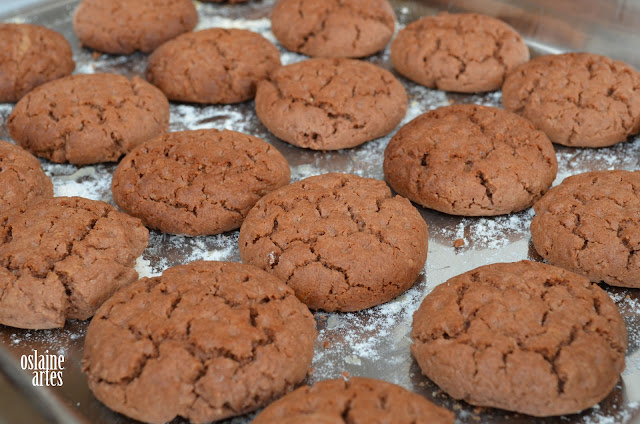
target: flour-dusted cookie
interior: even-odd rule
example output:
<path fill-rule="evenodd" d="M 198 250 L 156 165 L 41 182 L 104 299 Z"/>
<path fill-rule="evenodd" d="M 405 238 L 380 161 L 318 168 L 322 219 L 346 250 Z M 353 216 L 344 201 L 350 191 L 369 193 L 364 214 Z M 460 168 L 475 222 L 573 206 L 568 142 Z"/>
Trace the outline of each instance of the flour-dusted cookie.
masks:
<path fill-rule="evenodd" d="M 527 120 L 515 114 L 500 109 L 476 105 L 455 105 L 436 109 L 418 117 L 399 130 L 390 142 L 385 152 L 384 168 L 385 178 L 398 193 L 423 206 L 451 214 L 469 216 L 485 216 L 505 214 L 522 210 L 529 207 L 548 190 L 555 178 L 557 170 L 557 162 L 553 146 L 544 133 L 538 130 Z"/>
<path fill-rule="evenodd" d="M 17 101 L 34 88 L 46 82 L 60 78 L 71 74 L 75 67 L 72 50 L 67 40 L 59 33 L 43 26 L 27 24 L 0 24 L 0 67 L 0 103 Z"/>
<path fill-rule="evenodd" d="M 70 76 L 47 83 L 30 92 L 17 103 L 10 115 L 7 124 L 12 138 L 22 147 L 36 155 L 58 163 L 87 164 L 111 161 L 116 161 L 139 144 L 168 131 L 169 107 L 168 101 L 161 91 L 142 79 L 135 77 L 130 80 L 123 76 L 112 74 L 85 74 Z"/>
<path fill-rule="evenodd" d="M 413 285 L 424 265 L 427 255 L 427 226 L 420 214 L 409 201 L 399 196 L 394 197 L 384 182 L 347 174 L 326 174 L 308 178 L 276 190 L 262 198 L 249 213 L 240 230 L 239 244 L 242 261 L 269 271 L 292 287 L 299 298 L 311 308 L 329 311 L 356 311 L 387 302 L 402 293 Z"/>
<path fill-rule="evenodd" d="M 279 52 L 275 46 L 261 35 L 247 30 L 235 29 L 212 28 L 185 34 L 164 44 L 154 51 L 150 57 L 146 76 L 148 81 L 160 88 L 172 100 L 186 102 L 225 104 L 241 102 L 252 99 L 255 95 L 257 82 L 266 78 L 281 65 Z"/>
<path fill-rule="evenodd" d="M 249 211 L 260 198 L 271 191 L 289 183 L 290 171 L 287 161 L 276 149 L 259 138 L 237 132 L 210 129 L 204 130 L 176 132 L 158 137 L 136 148 L 121 161 L 114 173 L 112 187 L 114 200 L 119 207 L 129 214 L 140 218 L 147 227 L 170 233 L 194 235 L 216 234 L 238 228 Z"/>
<path fill-rule="evenodd" d="M 107 406 L 134 419 L 152 423 L 166 423 L 179 416 L 196 423 L 211 422 L 252 411 L 285 394 L 304 379 L 311 363 L 317 334 L 313 316 L 288 287 L 276 278 L 254 267 L 237 263 L 200 261 L 171 268 L 158 277 L 142 279 L 115 294 L 99 309 L 87 330 L 82 363 L 91 391 Z"/>
<path fill-rule="evenodd" d="M 17 146 L 5 141 L 0 141 L 0 186 L 2 190 L 0 194 L 0 215 L 13 208 L 23 208 L 45 199 L 53 197 L 53 185 L 48 176 L 43 172 L 39 161 L 34 156 Z"/>
<path fill-rule="evenodd" d="M 354 147 L 368 141 L 385 135 L 398 125 L 406 113 L 407 97 L 404 87 L 391 73 L 370 63 L 347 59 L 333 59 L 317 58 L 282 67 L 275 71 L 270 79 L 259 83 L 255 101 L 258 118 L 277 137 L 296 146 L 319 150 L 331 150 Z"/>
<path fill-rule="evenodd" d="M 391 58 L 394 68 L 402 75 L 422 85 L 447 91 L 470 93 L 496 90 L 501 87 L 507 74 L 515 67 L 529 60 L 529 51 L 522 39 L 512 27 L 497 19 L 488 16 L 476 14 L 453 14 L 443 13 L 436 16 L 427 16 L 408 25 L 398 33 L 391 46 Z"/>
<path fill-rule="evenodd" d="M 568 271 L 541 263 L 523 261 L 515 263 L 503 263 L 484 266 L 457 276 L 438 286 L 427 296 L 413 318 L 411 350 L 423 372 L 453 398 L 462 399 L 474 405 L 495 407 L 537 416 L 547 416 L 577 413 L 598 403 L 612 391 L 624 368 L 627 338 L 625 325 L 616 306 L 606 292 L 583 277 Z"/>
<path fill-rule="evenodd" d="M 191 0 L 83 0 L 78 6 L 73 17 L 73 27 L 81 43 L 85 46 L 102 52 L 114 54 L 130 54 L 138 50 L 144 52 L 150 52 L 165 42 L 181 34 L 192 30 L 198 22 L 198 14 Z"/>
<path fill-rule="evenodd" d="M 566 178 L 560 185 L 553 188 L 533 206 L 536 214 L 531 223 L 532 238 L 536 251 L 550 263 L 585 276 L 594 282 L 603 281 L 611 285 L 636 288 L 640 288 L 640 194 L 640 171 L 598 171 L 584 173 Z"/>
<path fill-rule="evenodd" d="M 139 220 L 117 211 L 114 207 L 106 203 L 77 197 L 57 197 L 52 199 L 44 200 L 23 210 L 14 209 L 0 215 L 0 323 L 14 327 L 37 329 L 63 327 L 67 318 L 84 320 L 90 318 L 101 304 L 117 290 L 136 280 L 138 275 L 134 268 L 136 260 L 147 246 L 148 231 Z"/>
<path fill-rule="evenodd" d="M 503 88 L 502 101 L 505 109 L 516 112 L 529 119 L 549 136 L 552 142 L 569 146 L 590 147 L 601 147 L 613 145 L 640 131 L 640 74 L 629 65 L 603 56 L 587 53 L 568 53 L 559 55 L 547 55 L 538 57 L 514 69 L 505 82 Z"/>
<path fill-rule="evenodd" d="M 392 37 L 395 29 L 395 15 L 388 0 L 332 0 L 316 1 L 294 0 L 279 0 L 274 7 L 271 16 L 272 31 L 280 43 L 289 50 L 316 57 L 346 57 L 357 58 L 371 55 L 383 49 Z"/>
<path fill-rule="evenodd" d="M 437 406 L 421 396 L 396 385 L 380 380 L 355 377 L 347 381 L 341 379 L 321 381 L 311 387 L 307 386 L 298 389 L 268 406 L 254 419 L 253 424 L 280 424 L 285 423 L 330 424 L 358 423 L 377 424 L 389 423 L 400 424 L 428 423 L 433 424 L 454 424 L 454 413 Z"/>

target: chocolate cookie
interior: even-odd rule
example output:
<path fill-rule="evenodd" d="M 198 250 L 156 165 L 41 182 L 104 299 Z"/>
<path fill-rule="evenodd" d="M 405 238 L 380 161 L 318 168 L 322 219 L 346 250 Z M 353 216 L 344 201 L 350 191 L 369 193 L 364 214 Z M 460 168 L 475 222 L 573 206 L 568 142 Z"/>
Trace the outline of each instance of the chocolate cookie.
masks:
<path fill-rule="evenodd" d="M 27 24 L 0 24 L 0 68 L 0 103 L 17 101 L 34 88 L 42 84 L 71 74 L 75 67 L 72 50 L 66 39 L 57 32 L 42 26 Z"/>
<path fill-rule="evenodd" d="M 262 198 L 249 213 L 240 230 L 239 244 L 242 261 L 265 269 L 287 283 L 301 300 L 311 308 L 329 311 L 356 311 L 389 301 L 412 286 L 423 267 L 427 256 L 427 226 L 420 214 L 408 200 L 398 196 L 394 197 L 384 182 L 345 174 L 328 174 L 308 178 L 276 190 Z"/>
<path fill-rule="evenodd" d="M 427 16 L 408 25 L 400 31 L 391 46 L 391 58 L 394 68 L 402 75 L 422 85 L 447 91 L 470 93 L 496 90 L 501 87 L 506 75 L 515 67 L 529 60 L 529 50 L 515 30 L 504 22 L 488 16 L 476 14 L 453 14 L 443 13 L 436 16 Z"/>
<path fill-rule="evenodd" d="M 353 147 L 387 134 L 400 123 L 407 110 L 407 97 L 404 87 L 390 72 L 366 62 L 346 59 L 312 59 L 279 68 L 274 72 L 271 79 L 259 82 L 255 101 L 257 117 L 273 134 L 287 142 L 302 147 L 318 150 L 330 150 Z"/>
<path fill-rule="evenodd" d="M 603 281 L 611 285 L 636 288 L 640 288 L 640 216 L 640 171 L 599 171 L 581 174 L 566 178 L 560 185 L 553 188 L 533 206 L 536 214 L 531 224 L 531 230 L 534 246 L 538 253 L 550 263 L 585 276 L 594 282 Z"/>
<path fill-rule="evenodd" d="M 252 99 L 255 95 L 257 82 L 268 77 L 280 64 L 280 56 L 276 47 L 261 35 L 247 30 L 212 28 L 196 32 L 184 34 L 164 44 L 154 51 L 150 57 L 146 76 L 148 81 L 160 88 L 172 100 L 186 102 L 225 104 L 241 102 Z"/>
<path fill-rule="evenodd" d="M 549 136 L 552 142 L 569 146 L 592 147 L 600 147 L 613 145 L 640 131 L 640 75 L 630 65 L 601 56 L 588 53 L 566 53 L 568 54 L 540 56 L 516 68 L 504 82 L 502 100 L 505 109 L 513 111 L 529 119 Z"/>
<path fill-rule="evenodd" d="M 469 216 L 482 216 L 506 214 L 528 208 L 549 189 L 556 176 L 557 162 L 553 145 L 543 132 L 539 131 L 528 121 L 515 114 L 495 108 L 476 105 L 455 105 L 436 109 L 418 117 L 399 130 L 389 143 L 385 152 L 384 168 L 385 178 L 398 193 L 425 207 L 451 214 Z"/>
<path fill-rule="evenodd" d="M 170 233 L 194 235 L 216 234 L 238 228 L 249 211 L 260 198 L 273 190 L 289 183 L 290 171 L 287 161 L 275 148 L 258 138 L 237 132 L 212 130 L 205 130 L 177 132 L 158 137 L 136 148 L 122 160 L 114 173 L 112 187 L 114 200 L 120 208 L 129 214 L 140 218 L 147 227 Z"/>
<path fill-rule="evenodd" d="M 89 386 L 98 399 L 111 408 L 132 418 L 146 422 L 166 423 L 178 416 L 200 423 L 215 421 L 252 411 L 283 395 L 304 379 L 311 363 L 316 335 L 314 317 L 286 285 L 264 271 L 238 263 L 201 261 L 168 269 L 159 277 L 143 278 L 110 298 L 99 310 L 87 329 L 82 364 Z"/>
<path fill-rule="evenodd" d="M 388 0 L 332 0 L 316 1 L 294 0 L 279 0 L 273 8 L 271 19 L 272 31 L 280 43 L 289 50 L 316 57 L 348 57 L 357 58 L 371 55 L 383 49 L 392 37 L 395 29 L 395 15 Z"/>
<path fill-rule="evenodd" d="M 73 27 L 81 43 L 85 46 L 102 52 L 114 54 L 130 54 L 137 50 L 144 52 L 150 52 L 165 42 L 181 34 L 192 30 L 198 22 L 198 14 L 191 0 L 84 0 L 78 5 L 73 18 Z"/>
<path fill-rule="evenodd" d="M 67 318 L 84 320 L 90 318 L 99 306 L 117 290 L 136 280 L 135 262 L 147 245 L 149 233 L 138 220 L 122 213 L 106 203 L 77 197 L 58 197 L 42 201 L 24 210 L 11 210 L 0 215 L 0 299 L 0 323 L 14 327 L 37 329 L 63 327 Z"/>
<path fill-rule="evenodd" d="M 0 215 L 13 208 L 23 208 L 45 199 L 53 197 L 53 189 L 52 182 L 42 170 L 40 163 L 34 156 L 15 145 L 4 141 L 0 141 L 0 185 L 3 189 L 0 193 Z"/>
<path fill-rule="evenodd" d="M 454 414 L 433 404 L 423 397 L 394 384 L 380 380 L 354 377 L 347 381 L 340 379 L 317 382 L 313 387 L 302 387 L 271 404 L 260 413 L 252 423 L 257 424 L 305 423 L 310 424 L 329 423 L 333 424 L 356 423 L 379 424 L 387 423 L 402 424 L 426 423 L 433 424 L 454 424 Z"/>
<path fill-rule="evenodd" d="M 139 144 L 168 130 L 169 116 L 169 104 L 162 92 L 142 79 L 135 77 L 131 80 L 123 76 L 112 74 L 90 74 L 69 76 L 43 85 L 30 92 L 17 103 L 10 115 L 7 124 L 12 138 L 22 147 L 36 155 L 58 163 L 86 164 L 115 161 Z"/>
<path fill-rule="evenodd" d="M 625 365 L 626 329 L 617 307 L 603 290 L 579 275 L 546 264 L 522 261 L 484 266 L 457 276 L 438 286 L 427 296 L 414 316 L 411 336 L 414 341 L 411 350 L 423 372 L 453 398 L 462 399 L 474 405 L 495 407 L 537 416 L 546 416 L 576 413 L 594 405 L 606 397 L 614 387 Z"/>

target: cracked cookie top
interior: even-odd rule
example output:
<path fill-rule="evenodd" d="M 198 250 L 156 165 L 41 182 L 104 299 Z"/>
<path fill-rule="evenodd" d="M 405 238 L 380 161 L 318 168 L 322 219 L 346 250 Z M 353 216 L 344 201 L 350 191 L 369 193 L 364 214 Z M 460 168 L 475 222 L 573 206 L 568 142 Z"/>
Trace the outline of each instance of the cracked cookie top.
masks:
<path fill-rule="evenodd" d="M 240 230 L 239 244 L 242 261 L 266 270 L 278 277 L 294 289 L 296 296 L 311 308 L 329 311 L 356 311 L 387 302 L 405 291 L 413 285 L 424 265 L 427 255 L 427 226 L 420 214 L 409 201 L 399 196 L 394 197 L 384 182 L 347 174 L 327 174 L 308 178 L 281 188 L 263 197 L 249 213 Z"/>
<path fill-rule="evenodd" d="M 625 366 L 626 328 L 615 304 L 601 288 L 576 274 L 550 265 L 526 261 L 515 263 L 501 263 L 484 266 L 457 276 L 438 286 L 427 296 L 413 318 L 412 337 L 414 341 L 411 350 L 423 372 L 451 396 L 475 405 L 495 407 L 536 416 L 547 416 L 577 413 L 600 402 L 611 392 Z"/>
<path fill-rule="evenodd" d="M 0 24 L 0 75 L 0 103 L 17 101 L 34 88 L 42 84 L 71 74 L 75 67 L 72 50 L 64 36 L 57 32 L 42 26 L 27 24 Z"/>
<path fill-rule="evenodd" d="M 134 268 L 136 260 L 147 246 L 148 232 L 139 220 L 118 211 L 107 203 L 76 197 L 58 197 L 44 200 L 24 210 L 13 210 L 0 216 L 0 323 L 15 327 L 37 329 L 63 327 L 67 318 L 84 320 L 90 318 L 101 304 L 117 290 L 136 280 L 138 275 Z"/>
<path fill-rule="evenodd" d="M 379 424 L 383 423 L 406 424 L 422 423 L 437 424 L 454 424 L 454 415 L 449 411 L 435 405 L 423 397 L 394 384 L 379 380 L 355 377 L 346 381 L 342 379 L 321 381 L 311 387 L 307 386 L 298 389 L 270 405 L 261 412 L 252 423 L 257 424 L 295 424 L 299 423 L 328 424 Z"/>
<path fill-rule="evenodd" d="M 253 99 L 258 81 L 265 79 L 276 69 L 280 67 L 280 56 L 276 47 L 261 35 L 247 30 L 212 28 L 182 35 L 164 44 L 154 51 L 150 57 L 146 76 L 147 80 L 161 89 L 171 100 L 186 102 L 221 104 L 235 103 Z"/>
<path fill-rule="evenodd" d="M 0 186 L 2 190 L 0 194 L 0 214 L 14 208 L 23 208 L 45 199 L 53 197 L 53 185 L 48 176 L 43 172 L 39 161 L 35 157 L 18 146 L 5 141 L 0 141 Z"/>
<path fill-rule="evenodd" d="M 549 189 L 556 176 L 557 162 L 553 145 L 542 131 L 537 130 L 529 121 L 515 114 L 496 108 L 474 105 L 454 105 L 436 109 L 418 117 L 400 129 L 392 139 L 386 149 L 384 163 L 385 178 L 398 193 L 423 206 L 451 214 L 469 216 L 485 216 L 506 214 L 528 208 Z"/>
<path fill-rule="evenodd" d="M 549 136 L 552 142 L 569 146 L 590 147 L 601 147 L 613 145 L 640 131 L 640 74 L 629 65 L 603 56 L 587 53 L 568 53 L 559 55 L 547 55 L 538 57 L 514 70 L 508 77 L 503 86 L 502 101 L 505 109 L 516 112 L 529 119 Z"/>
<path fill-rule="evenodd" d="M 30 92 L 17 103 L 10 115 L 7 123 L 11 136 L 19 145 L 36 155 L 58 163 L 89 164 L 101 162 L 116 161 L 139 144 L 168 131 L 169 117 L 169 104 L 162 92 L 142 79 L 135 77 L 130 80 L 124 76 L 112 74 L 82 74 L 69 76 L 43 85 Z"/>
<path fill-rule="evenodd" d="M 395 15 L 388 0 L 279 0 L 273 8 L 271 19 L 272 31 L 280 43 L 290 50 L 315 57 L 346 57 L 357 58 L 371 55 L 383 49 L 392 37 L 395 29 Z"/>
<path fill-rule="evenodd" d="M 73 27 L 81 43 L 85 46 L 102 52 L 114 54 L 131 54 L 137 50 L 147 53 L 152 51 L 165 42 L 181 34 L 192 30 L 198 22 L 198 15 L 192 0 L 83 0 L 78 6 L 73 17 Z"/>
<path fill-rule="evenodd" d="M 200 235 L 216 234 L 238 228 L 251 208 L 261 197 L 277 188 L 289 183 L 290 171 L 287 161 L 276 149 L 259 138 L 237 132 L 210 130 L 174 132 L 156 138 L 136 148 L 121 161 L 114 173 L 112 187 L 114 200 L 122 210 L 141 219 L 146 226 L 165 232 L 177 234 Z"/>
<path fill-rule="evenodd" d="M 259 82 L 256 97 L 256 113 L 261 122 L 277 137 L 296 146 L 319 150 L 331 150 L 354 147 L 368 141 L 385 135 L 398 125 L 406 113 L 407 97 L 404 87 L 391 73 L 368 62 L 346 59 L 334 59 L 316 58 L 282 67 L 275 71 L 270 79 Z"/>
<path fill-rule="evenodd" d="M 594 282 L 603 281 L 611 285 L 636 288 L 640 286 L 640 171 L 595 171 L 568 177 L 559 185 L 553 188 L 534 205 L 536 215 L 531 222 L 531 230 L 533 243 L 537 252 L 551 264 L 562 267 L 585 276 Z"/>
<path fill-rule="evenodd" d="M 86 335 L 82 365 L 91 389 L 98 399 L 114 410 L 143 422 L 166 423 L 178 416 L 200 423 L 215 421 L 252 411 L 287 393 L 305 378 L 313 356 L 316 333 L 314 317 L 286 285 L 264 271 L 238 263 L 200 261 L 167 269 L 160 277 L 144 278 L 119 292 L 102 305 L 89 325 Z"/>
<path fill-rule="evenodd" d="M 395 69 L 404 76 L 422 85 L 446 91 L 469 93 L 491 91 L 500 89 L 508 73 L 515 67 L 529 60 L 529 50 L 521 38 L 512 27 L 497 19 L 488 16 L 476 14 L 453 14 L 443 13 L 436 16 L 427 16 L 408 25 L 398 33 L 391 45 L 391 60 Z"/>

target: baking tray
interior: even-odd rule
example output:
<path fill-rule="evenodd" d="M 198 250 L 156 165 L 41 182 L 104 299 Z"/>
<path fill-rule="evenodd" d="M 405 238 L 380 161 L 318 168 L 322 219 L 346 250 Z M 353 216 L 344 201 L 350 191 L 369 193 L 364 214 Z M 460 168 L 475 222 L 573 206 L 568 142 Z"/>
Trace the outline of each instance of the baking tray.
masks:
<path fill-rule="evenodd" d="M 409 352 L 412 314 L 429 291 L 453 276 L 485 264 L 526 259 L 541 261 L 530 242 L 529 225 L 533 214 L 532 210 L 495 218 L 461 218 L 419 208 L 429 227 L 429 250 L 426 267 L 413 288 L 389 303 L 357 313 L 315 313 L 319 335 L 308 383 L 344 376 L 368 376 L 396 383 L 454 411 L 459 423 L 615 423 L 636 422 L 640 416 L 640 302 L 637 290 L 603 287 L 620 307 L 629 333 L 626 369 L 614 391 L 598 405 L 578 415 L 540 419 L 488 408 L 478 408 L 451 399 L 423 376 Z M 93 397 L 80 370 L 83 342 L 87 322 L 69 321 L 64 329 L 37 331 L 16 329 L 0 326 L 0 367 L 4 378 L 0 379 L 0 422 L 37 422 L 33 412 L 39 410 L 44 416 L 41 422 L 130 423 L 129 419 L 111 411 Z M 516 27 L 525 37 L 534 55 L 574 49 L 605 53 L 636 65 L 638 58 L 633 52 L 639 41 L 633 29 L 640 15 L 638 1 L 586 0 L 578 11 L 575 1 L 414 1 L 392 0 L 400 27 L 424 15 L 443 9 L 458 11 L 472 10 L 500 17 Z M 354 149 L 331 152 L 316 152 L 293 147 L 274 138 L 257 120 L 252 101 L 238 105 L 218 106 L 171 105 L 171 130 L 207 128 L 233 129 L 262 137 L 283 153 L 290 163 L 294 180 L 328 172 L 346 172 L 383 180 L 382 162 L 384 150 L 392 134 Z M 156 275 L 167 267 L 200 259 L 239 261 L 238 231 L 207 237 L 182 237 L 162 234 L 152 231 L 147 249 L 138 261 L 137 268 L 141 276 Z M 56 0 L 40 7 L 1 18 L 5 21 L 43 24 L 63 33 L 73 46 L 77 73 L 112 72 L 128 75 L 144 75 L 146 55 L 94 57 L 91 51 L 80 48 L 71 26 L 71 17 L 78 0 Z M 583 150 L 556 146 L 559 168 L 556 184 L 569 175 L 600 169 L 640 169 L 640 138 L 635 138 L 610 148 Z M 80 167 L 42 162 L 45 172 L 53 178 L 55 195 L 77 195 L 113 203 L 109 188 L 115 163 Z M 244 28 L 258 32 L 275 42 L 269 28 L 268 14 L 275 0 L 264 0 L 242 5 L 197 4 L 200 17 L 198 29 L 217 26 Z M 426 89 L 399 77 L 409 93 L 409 108 L 403 124 L 427 110 L 454 103 L 474 103 L 500 107 L 500 92 L 478 95 L 461 95 Z M 66 362 L 62 387 L 44 389 L 31 386 L 30 375 L 20 369 L 18 358 L 35 350 L 65 355 Z M 9 139 L 6 121 L 13 105 L 0 103 L 0 139 Z M 367 59 L 386 68 L 391 69 L 388 49 Z M 303 56 L 281 50 L 284 65 L 301 60 Z M 250 422 L 253 414 L 225 421 L 237 424 Z M 455 249 L 452 243 L 459 238 L 465 239 L 465 247 Z"/>

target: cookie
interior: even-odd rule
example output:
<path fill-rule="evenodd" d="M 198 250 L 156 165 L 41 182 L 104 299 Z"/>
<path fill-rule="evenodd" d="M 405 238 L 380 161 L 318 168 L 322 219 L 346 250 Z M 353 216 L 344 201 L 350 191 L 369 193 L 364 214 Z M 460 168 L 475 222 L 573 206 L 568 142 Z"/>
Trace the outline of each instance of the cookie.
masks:
<path fill-rule="evenodd" d="M 491 91 L 500 89 L 508 73 L 515 67 L 529 60 L 529 51 L 522 39 L 512 27 L 497 19 L 488 16 L 476 14 L 454 14 L 442 13 L 436 16 L 427 16 L 408 25 L 398 33 L 391 45 L 391 60 L 395 69 L 404 76 L 427 87 L 448 91 L 468 93 Z"/>
<path fill-rule="evenodd" d="M 261 81 L 258 86 L 255 102 L 257 117 L 277 137 L 296 146 L 319 150 L 331 150 L 353 147 L 387 134 L 397 126 L 405 115 L 407 107 L 407 97 L 404 87 L 391 73 L 370 63 L 354 60 L 317 58 L 282 67 L 275 71 L 270 80 Z"/>
<path fill-rule="evenodd" d="M 43 171 L 39 162 L 34 156 L 15 145 L 5 141 L 0 141 L 0 184 L 2 191 L 0 195 L 0 215 L 13 208 L 24 208 L 45 199 L 53 197 L 53 186 L 51 181 Z"/>
<path fill-rule="evenodd" d="M 82 45 L 101 52 L 116 54 L 130 54 L 138 50 L 147 53 L 152 51 L 165 42 L 181 34 L 192 30 L 198 22 L 198 15 L 192 0 L 156 0 L 151 2 L 146 0 L 83 0 L 78 6 L 73 17 L 73 27 Z"/>
<path fill-rule="evenodd" d="M 386 149 L 384 163 L 385 179 L 398 193 L 423 206 L 450 214 L 468 216 L 485 216 L 506 214 L 528 208 L 548 190 L 555 178 L 557 170 L 557 162 L 553 146 L 544 133 L 538 130 L 527 120 L 517 115 L 500 109 L 476 105 L 454 105 L 436 109 L 418 117 L 400 129 L 392 139 Z"/>
<path fill-rule="evenodd" d="M 640 288 L 640 213 L 640 171 L 598 171 L 580 174 L 566 178 L 560 185 L 553 188 L 533 206 L 536 214 L 531 223 L 532 238 L 536 251 L 551 264 L 567 269 L 582 275 L 594 282 L 605 282 L 610 285 L 635 288 Z"/>
<path fill-rule="evenodd" d="M 413 285 L 424 265 L 427 255 L 427 226 L 420 214 L 409 201 L 399 196 L 394 197 L 384 182 L 347 174 L 326 174 L 308 178 L 273 191 L 258 201 L 243 223 L 240 231 L 239 244 L 242 261 L 269 271 L 294 289 L 296 296 L 311 308 L 329 311 L 356 311 L 387 302 L 405 291 Z"/>
<path fill-rule="evenodd" d="M 425 423 L 436 424 L 454 424 L 454 414 L 433 404 L 423 397 L 394 384 L 379 380 L 354 377 L 347 381 L 341 379 L 321 381 L 311 387 L 307 386 L 298 389 L 270 405 L 261 412 L 252 423 L 257 424 L 303 423 L 314 424 L 330 424 L 357 423 L 380 424 L 386 423 L 403 424 Z"/>
<path fill-rule="evenodd" d="M 87 330 L 82 365 L 90 388 L 98 399 L 114 410 L 140 421 L 164 424 L 179 416 L 192 422 L 204 423 L 250 412 L 285 394 L 304 379 L 311 363 L 316 335 L 314 317 L 286 285 L 264 271 L 239 263 L 202 261 L 170 268 L 158 277 L 141 279 L 112 297 L 100 308 Z"/>
<path fill-rule="evenodd" d="M 569 146 L 590 147 L 601 147 L 613 145 L 640 131 L 640 74 L 629 65 L 603 56 L 587 53 L 566 53 L 568 54 L 540 56 L 514 69 L 505 81 L 502 94 L 502 101 L 505 109 L 515 112 L 529 119 L 540 129 L 546 133 L 552 142 Z"/>
<path fill-rule="evenodd" d="M 474 405 L 495 407 L 536 416 L 547 416 L 577 413 L 600 402 L 611 392 L 625 366 L 626 328 L 616 306 L 603 290 L 583 277 L 565 270 L 541 263 L 522 261 L 517 263 L 503 263 L 484 266 L 457 276 L 438 286 L 427 296 L 413 318 L 411 350 L 424 374 L 455 399 L 462 399 Z"/>
<path fill-rule="evenodd" d="M 261 35 L 247 30 L 233 29 L 211 28 L 192 33 L 184 34 L 156 49 L 150 57 L 146 75 L 148 81 L 160 88 L 170 100 L 185 102 L 220 104 L 227 104 L 241 102 L 252 99 L 255 95 L 257 82 L 268 77 L 280 64 L 280 56 L 276 47 Z"/>
<path fill-rule="evenodd" d="M 85 74 L 66 77 L 43 85 L 29 93 L 18 102 L 10 114 L 7 124 L 12 138 L 21 146 L 35 155 L 59 163 L 86 164 L 115 161 L 141 143 L 168 131 L 169 115 L 169 104 L 162 92 L 142 79 L 135 77 L 130 80 L 123 76 L 112 74 Z"/>
<path fill-rule="evenodd" d="M 388 0 L 327 0 L 323 1 L 279 0 L 274 7 L 271 16 L 271 26 L 273 33 L 280 43 L 289 50 L 316 57 L 342 57 L 357 58 L 371 55 L 383 49 L 392 37 L 395 29 L 395 15 Z"/>
<path fill-rule="evenodd" d="M 137 273 L 134 268 L 136 260 L 147 246 L 148 230 L 135 218 L 125 215 L 106 203 L 77 197 L 57 197 L 42 201 L 26 209 L 9 211 L 0 215 L 0 299 L 0 323 L 14 327 L 36 329 L 63 327 L 66 319 L 86 320 L 92 316 L 99 306 L 117 290 L 137 280 Z"/>
<path fill-rule="evenodd" d="M 0 51 L 0 103 L 17 101 L 34 88 L 42 84 L 71 74 L 75 67 L 72 50 L 66 39 L 59 33 L 42 26 L 27 24 L 0 24 L 0 43 L 3 47 Z"/>
<path fill-rule="evenodd" d="M 233 131 L 203 130 L 176 132 L 158 137 L 136 148 L 121 161 L 114 173 L 112 187 L 114 201 L 124 211 L 141 219 L 147 227 L 174 234 L 203 235 L 216 234 L 238 228 L 249 211 L 260 198 L 273 190 L 289 183 L 290 171 L 287 161 L 276 149 L 259 138 Z"/>

